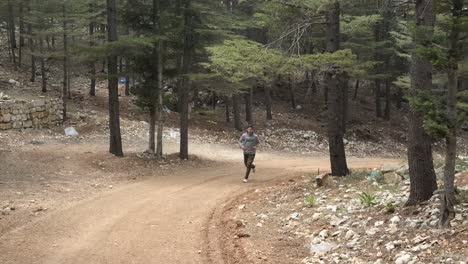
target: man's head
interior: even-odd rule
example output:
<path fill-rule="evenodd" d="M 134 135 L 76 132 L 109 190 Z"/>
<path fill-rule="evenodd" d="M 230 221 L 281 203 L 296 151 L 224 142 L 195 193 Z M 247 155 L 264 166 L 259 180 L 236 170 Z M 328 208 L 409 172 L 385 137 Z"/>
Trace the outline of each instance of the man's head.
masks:
<path fill-rule="evenodd" d="M 247 128 L 247 133 L 249 134 L 253 134 L 254 130 L 253 126 L 251 125 L 250 124 Z"/>

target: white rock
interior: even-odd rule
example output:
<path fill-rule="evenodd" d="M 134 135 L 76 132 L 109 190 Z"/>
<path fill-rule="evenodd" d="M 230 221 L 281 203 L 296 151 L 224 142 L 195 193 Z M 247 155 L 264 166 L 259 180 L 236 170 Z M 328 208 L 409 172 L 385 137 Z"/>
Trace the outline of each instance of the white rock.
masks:
<path fill-rule="evenodd" d="M 374 223 L 374 226 L 377 227 L 382 226 L 384 223 L 384 221 L 378 221 Z"/>
<path fill-rule="evenodd" d="M 74 127 L 68 127 L 63 131 L 65 131 L 65 135 L 68 136 L 78 136 L 79 134 Z"/>
<path fill-rule="evenodd" d="M 289 218 L 290 219 L 298 220 L 300 218 L 300 214 L 298 212 L 294 212 L 296 213 L 291 214 Z"/>
<path fill-rule="evenodd" d="M 320 253 L 327 252 L 331 250 L 332 250 L 338 246 L 337 244 L 333 243 L 321 243 L 319 244 L 312 244 L 310 250 L 310 251 L 313 255 L 315 253 Z"/>
<path fill-rule="evenodd" d="M 246 209 L 246 205 L 241 205 L 237 208 L 240 210 L 242 210 Z"/>
<path fill-rule="evenodd" d="M 396 224 L 390 224 L 388 229 L 385 230 L 391 234 L 394 234 L 398 232 L 398 228 Z"/>
<path fill-rule="evenodd" d="M 396 215 L 397 216 L 392 217 L 390 220 L 391 223 L 395 223 L 395 224 L 400 222 L 401 218 L 400 220 L 400 217 Z"/>
<path fill-rule="evenodd" d="M 263 219 L 268 219 L 268 216 L 267 215 L 262 213 L 262 214 L 257 215 L 258 218 Z"/>
<path fill-rule="evenodd" d="M 327 205 L 327 207 L 326 208 L 331 211 L 335 213 L 337 210 L 337 206 L 335 205 Z"/>
<path fill-rule="evenodd" d="M 339 218 L 334 215 L 333 215 L 330 221 L 330 225 L 334 226 L 338 226 L 340 225 L 346 221 L 346 219 Z"/>
<path fill-rule="evenodd" d="M 318 220 L 321 216 L 323 214 L 319 213 L 314 213 L 312 216 L 312 221 L 314 221 Z"/>
<path fill-rule="evenodd" d="M 399 257 L 395 260 L 395 264 L 404 264 L 408 263 L 411 259 L 411 255 L 407 254 L 405 254 Z"/>
<path fill-rule="evenodd" d="M 395 249 L 395 245 L 391 244 L 393 243 L 389 243 L 385 245 L 386 250 L 389 251 L 393 251 L 391 250 Z"/>
<path fill-rule="evenodd" d="M 350 239 L 354 238 L 357 234 L 352 230 L 348 230 L 345 235 L 345 238 L 349 240 Z"/>
<path fill-rule="evenodd" d="M 262 223 L 257 223 L 256 227 L 257 226 L 258 227 L 262 227 L 263 226 Z"/>
<path fill-rule="evenodd" d="M 376 228 L 371 228 L 369 229 L 368 229 L 364 232 L 368 235 L 373 235 L 380 231 L 380 229 Z"/>
<path fill-rule="evenodd" d="M 319 237 L 323 239 L 327 238 L 329 235 L 329 234 L 328 230 L 324 229 L 326 230 L 322 230 L 319 234 Z"/>

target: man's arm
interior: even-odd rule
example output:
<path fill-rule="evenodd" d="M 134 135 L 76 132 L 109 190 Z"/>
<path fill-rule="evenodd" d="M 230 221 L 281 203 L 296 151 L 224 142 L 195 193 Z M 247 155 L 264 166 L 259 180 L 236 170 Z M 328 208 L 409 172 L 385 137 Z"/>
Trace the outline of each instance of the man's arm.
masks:
<path fill-rule="evenodd" d="M 245 149 L 244 145 L 245 139 L 244 135 L 242 135 L 239 140 L 239 144 L 240 148 L 244 150 Z"/>

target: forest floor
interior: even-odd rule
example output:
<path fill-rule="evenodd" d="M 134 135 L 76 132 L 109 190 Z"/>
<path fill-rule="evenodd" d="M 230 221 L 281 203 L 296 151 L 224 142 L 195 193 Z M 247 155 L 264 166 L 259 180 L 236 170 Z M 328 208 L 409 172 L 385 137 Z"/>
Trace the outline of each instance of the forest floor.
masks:
<path fill-rule="evenodd" d="M 398 180 L 388 183 L 371 184 L 365 179 L 369 172 L 360 172 L 372 167 L 398 169 L 404 164 L 404 116 L 398 114 L 389 122 L 375 122 L 366 109 L 353 104 L 347 139 L 348 162 L 355 174 L 345 179 L 331 179 L 325 187 L 314 187 L 314 174 L 329 169 L 323 117 L 290 110 L 283 104 L 275 105 L 274 120 L 255 122 L 262 144 L 257 161 L 258 169 L 248 184 L 242 184 L 243 168 L 237 142 L 239 133 L 225 125 L 222 111 L 198 110 L 192 113 L 190 139 L 191 160 L 181 162 L 177 157 L 178 140 L 177 113 L 166 113 L 165 146 L 166 160 L 157 161 L 145 154 L 148 124 L 140 110 L 133 105 L 134 97 L 121 97 L 122 130 L 125 158 L 117 158 L 107 153 L 108 138 L 105 82 L 99 84 L 96 98 L 86 95 L 86 80 L 77 77 L 74 82 L 69 121 L 62 126 L 42 130 L 0 131 L 0 263 L 302 263 L 462 263 L 466 258 L 468 201 L 463 199 L 457 209 L 459 213 L 452 229 L 442 230 L 432 227 L 437 217 L 437 196 L 423 206 L 407 208 L 401 206 L 408 192 L 407 180 Z M 26 73 L 12 73 L 0 64 L 0 90 L 14 98 L 28 99 L 42 96 L 37 84 L 28 83 Z M 375 194 L 379 205 L 368 208 L 361 204 L 358 196 L 363 191 Z M 55 97 L 60 94 L 59 81 L 50 77 L 51 89 L 47 96 Z M 462 173 L 457 175 L 457 182 L 464 195 L 468 184 L 468 175 Z M 65 126 L 74 126 L 81 134 L 77 137 L 65 137 L 62 132 Z M 389 201 L 396 206 L 396 213 L 386 214 L 385 206 Z M 460 140 L 462 152 L 467 150 L 465 133 Z M 22 83 L 19 87 L 8 84 L 9 77 Z M 262 120 L 261 103 L 255 116 L 256 120 Z"/>

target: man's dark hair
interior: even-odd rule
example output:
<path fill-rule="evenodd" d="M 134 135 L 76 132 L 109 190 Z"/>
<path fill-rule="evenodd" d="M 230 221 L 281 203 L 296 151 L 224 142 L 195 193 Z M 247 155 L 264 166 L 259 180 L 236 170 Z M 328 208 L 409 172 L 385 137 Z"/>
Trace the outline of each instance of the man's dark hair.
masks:
<path fill-rule="evenodd" d="M 253 129 L 254 128 L 253 125 L 248 125 L 247 128 L 252 128 Z"/>

